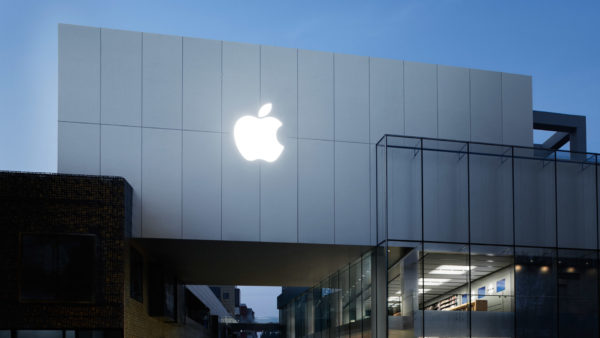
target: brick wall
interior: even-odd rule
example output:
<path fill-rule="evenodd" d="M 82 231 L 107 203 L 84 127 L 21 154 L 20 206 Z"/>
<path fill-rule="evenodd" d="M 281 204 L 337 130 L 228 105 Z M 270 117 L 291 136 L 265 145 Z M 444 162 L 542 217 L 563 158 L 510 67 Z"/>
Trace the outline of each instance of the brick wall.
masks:
<path fill-rule="evenodd" d="M 31 329 L 122 329 L 124 318 L 123 306 L 125 239 L 131 228 L 131 187 L 123 178 L 29 173 L 0 172 L 0 328 Z M 19 302 L 19 236 L 21 232 L 32 233 L 81 233 L 96 235 L 96 249 L 94 299 L 93 303 Z"/>

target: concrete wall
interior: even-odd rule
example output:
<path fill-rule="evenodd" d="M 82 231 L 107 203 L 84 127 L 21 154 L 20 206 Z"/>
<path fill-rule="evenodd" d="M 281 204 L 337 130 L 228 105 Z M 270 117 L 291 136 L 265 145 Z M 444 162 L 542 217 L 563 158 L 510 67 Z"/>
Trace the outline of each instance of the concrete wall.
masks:
<path fill-rule="evenodd" d="M 134 188 L 133 215 L 134 236 L 148 238 L 173 238 L 347 244 L 372 244 L 376 242 L 375 205 L 375 143 L 386 133 L 532 146 L 531 78 L 527 76 L 341 54 L 67 25 L 59 25 L 59 93 L 58 172 L 125 176 Z M 235 147 L 232 132 L 235 121 L 243 115 L 255 115 L 260 104 L 273 102 L 272 115 L 283 122 L 278 138 L 286 149 L 275 163 L 245 161 Z"/>

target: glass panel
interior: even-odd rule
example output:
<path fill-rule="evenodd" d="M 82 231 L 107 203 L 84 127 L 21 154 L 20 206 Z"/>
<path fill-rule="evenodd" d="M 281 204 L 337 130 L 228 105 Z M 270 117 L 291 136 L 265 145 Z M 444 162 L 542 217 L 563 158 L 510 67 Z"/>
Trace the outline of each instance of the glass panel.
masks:
<path fill-rule="evenodd" d="M 514 256 L 512 247 L 486 246 L 471 246 L 471 264 L 473 268 L 471 272 L 471 302 L 472 306 L 471 319 L 472 326 L 471 331 L 473 337 L 514 337 Z"/>
<path fill-rule="evenodd" d="M 350 299 L 349 276 L 349 270 L 347 266 L 340 271 L 339 276 L 339 283 L 341 294 L 341 324 L 338 331 L 339 337 L 349 337 L 350 308 Z"/>
<path fill-rule="evenodd" d="M 62 335 L 62 330 L 20 330 L 16 331 L 16 337 L 19 338 L 62 338 L 63 334 Z"/>
<path fill-rule="evenodd" d="M 11 331 L 9 330 L 0 330 L 0 338 L 11 338 Z"/>
<path fill-rule="evenodd" d="M 557 300 L 556 250 L 552 249 L 532 248 L 524 248 L 516 247 L 515 252 L 515 283 L 516 305 L 516 337 L 557 337 Z"/>
<path fill-rule="evenodd" d="M 564 337 L 594 337 L 598 336 L 598 257 L 596 251 L 571 250 L 559 250 L 558 267 L 559 319 L 559 336 Z"/>
<path fill-rule="evenodd" d="M 387 299 L 388 337 L 418 337 L 422 336 L 422 325 L 423 321 L 422 310 L 419 305 L 418 280 L 421 268 L 419 257 L 421 254 L 421 245 L 416 243 L 394 242 L 388 242 L 387 257 Z"/>
<path fill-rule="evenodd" d="M 424 308 L 424 337 L 469 337 L 470 332 L 469 319 L 469 313 L 477 304 L 472 303 L 469 294 L 469 276 L 473 271 L 474 267 L 469 264 L 468 245 L 463 245 L 425 243 L 424 254 L 422 258 L 423 272 L 418 280 L 419 286 L 419 301 Z"/>
<path fill-rule="evenodd" d="M 413 240 L 421 240 L 422 236 L 421 205 L 421 160 L 420 141 L 417 139 L 394 139 L 394 143 L 390 145 L 390 138 L 388 138 L 387 159 L 387 198 L 388 204 L 387 208 L 388 216 L 387 222 L 388 230 L 388 239 Z"/>
<path fill-rule="evenodd" d="M 340 318 L 340 313 L 339 311 L 341 303 L 340 290 L 338 282 L 338 274 L 336 271 L 331 277 L 329 281 L 331 290 L 330 299 L 329 306 L 330 304 L 330 316 L 331 320 L 330 325 L 330 337 L 337 337 L 338 327 L 341 323 Z"/>
<path fill-rule="evenodd" d="M 386 139 L 384 138 L 381 142 L 377 144 L 376 152 L 377 160 L 376 159 L 377 182 L 377 243 L 380 243 L 386 239 L 387 239 L 387 202 L 387 172 L 386 149 Z"/>
<path fill-rule="evenodd" d="M 307 332 L 306 327 L 307 326 L 306 321 L 306 301 L 307 297 L 306 293 L 305 293 L 295 299 L 294 304 L 294 321 L 295 337 L 302 337 L 306 336 Z"/>
<path fill-rule="evenodd" d="M 513 245 L 512 180 L 512 147 L 470 144 L 470 196 L 471 234 L 470 239 L 472 243 L 484 243 Z"/>
<path fill-rule="evenodd" d="M 363 256 L 362 261 L 362 299 L 363 307 L 362 305 L 363 312 L 362 316 L 363 320 L 362 324 L 363 332 L 363 337 L 367 338 L 372 336 L 371 332 L 372 322 L 372 275 L 371 277 L 372 271 L 371 267 L 372 265 L 372 256 L 370 253 Z"/>
<path fill-rule="evenodd" d="M 525 245 L 554 247 L 556 243 L 555 183 L 555 177 L 554 152 L 521 148 L 515 148 L 514 180 L 515 196 L 515 240 L 517 245 Z"/>
<path fill-rule="evenodd" d="M 362 337 L 362 303 L 361 264 L 361 260 L 358 261 L 350 265 L 349 276 L 350 274 L 350 302 L 349 307 L 350 329 L 351 337 Z"/>
<path fill-rule="evenodd" d="M 426 241 L 468 242 L 468 163 L 466 153 L 467 147 L 466 143 L 424 140 L 423 168 L 424 182 L 424 236 Z"/>
<path fill-rule="evenodd" d="M 593 158 L 585 159 L 583 154 L 579 154 L 580 161 L 570 160 L 561 160 L 557 161 L 558 221 L 558 243 L 559 247 L 571 248 L 577 248 L 596 249 L 597 242 L 596 203 L 596 177 L 595 167 L 593 164 Z"/>

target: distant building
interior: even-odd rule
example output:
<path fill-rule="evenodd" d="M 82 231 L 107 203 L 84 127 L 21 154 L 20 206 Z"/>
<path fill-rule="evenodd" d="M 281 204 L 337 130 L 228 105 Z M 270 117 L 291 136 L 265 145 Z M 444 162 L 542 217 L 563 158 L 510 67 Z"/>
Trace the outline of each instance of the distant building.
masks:
<path fill-rule="evenodd" d="M 234 286 L 210 286 L 210 288 L 218 299 L 220 300 L 232 317 L 234 317 L 237 315 L 239 306 L 240 306 L 239 301 L 239 292 L 240 292 L 238 288 Z"/>

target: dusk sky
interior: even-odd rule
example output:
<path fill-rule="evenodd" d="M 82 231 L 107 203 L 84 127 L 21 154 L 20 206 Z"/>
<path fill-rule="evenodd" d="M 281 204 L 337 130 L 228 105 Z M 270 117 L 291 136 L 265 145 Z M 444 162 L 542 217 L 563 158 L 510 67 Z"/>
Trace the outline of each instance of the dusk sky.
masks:
<path fill-rule="evenodd" d="M 399 59 L 533 75 L 533 109 L 587 116 L 588 150 L 600 153 L 600 78 L 600 1 L 461 1 L 457 0 L 415 1 L 206 1 L 96 1 L 0 1 L 0 170 L 56 172 L 57 154 L 57 23 L 64 23 L 243 42 Z M 271 298 L 264 307 L 274 312 L 258 312 L 257 316 L 276 316 L 275 301 Z M 263 292 L 278 293 L 275 289 L 248 290 L 247 299 Z M 264 306 L 246 301 L 250 307 Z"/>

